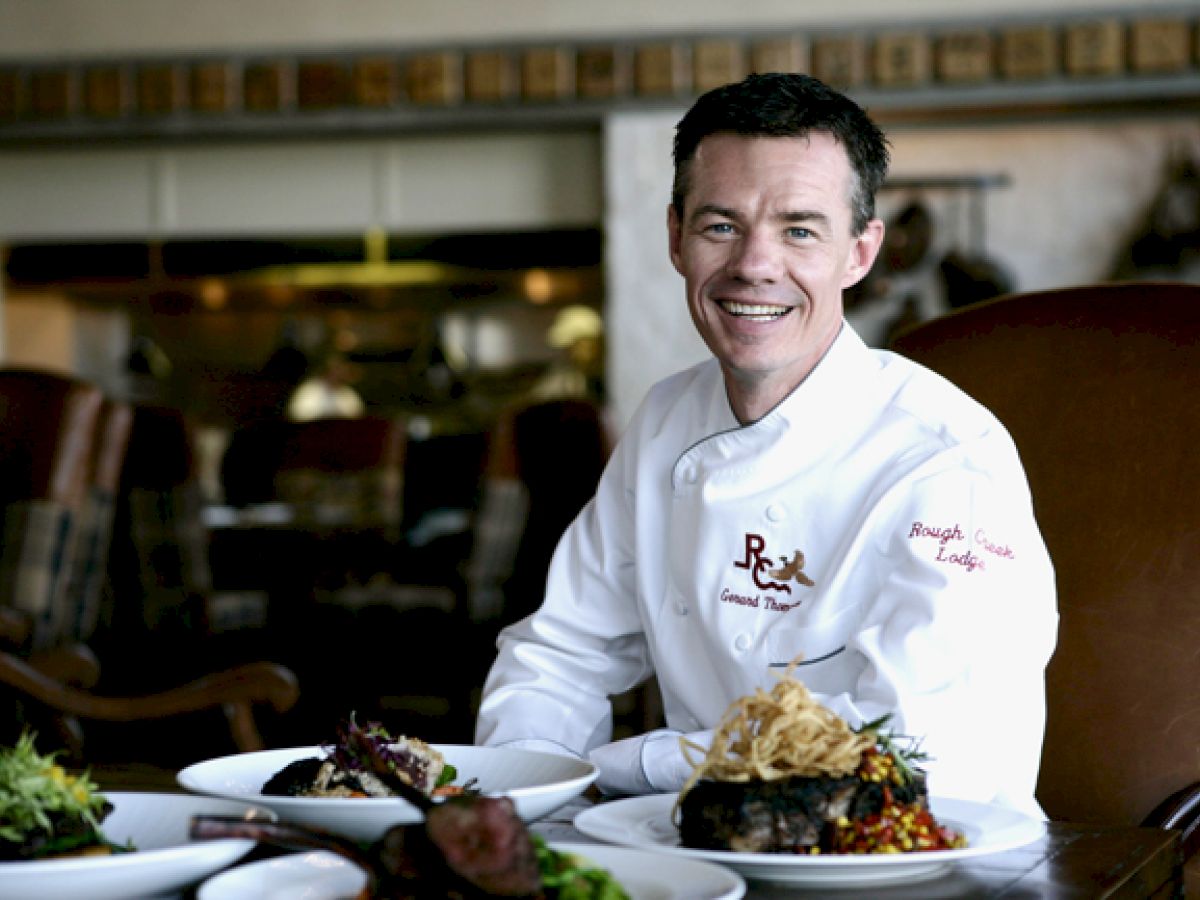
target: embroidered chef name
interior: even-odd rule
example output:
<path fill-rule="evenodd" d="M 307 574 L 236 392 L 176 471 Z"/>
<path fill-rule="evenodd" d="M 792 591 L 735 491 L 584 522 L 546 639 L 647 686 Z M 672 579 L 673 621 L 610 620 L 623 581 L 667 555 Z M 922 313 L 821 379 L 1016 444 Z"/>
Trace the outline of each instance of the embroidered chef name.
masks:
<path fill-rule="evenodd" d="M 942 564 L 960 566 L 970 572 L 986 570 L 987 559 L 975 552 L 976 550 L 1000 559 L 1013 559 L 1016 555 L 1007 544 L 995 540 L 982 528 L 976 529 L 970 545 L 962 548 L 953 545 L 968 541 L 966 535 L 958 522 L 951 525 L 933 525 L 919 521 L 913 521 L 907 539 L 932 542 L 935 547 L 934 561 Z"/>
<path fill-rule="evenodd" d="M 800 601 L 788 603 L 779 601 L 772 597 L 757 594 L 753 595 L 738 594 L 726 588 L 720 593 L 720 600 L 724 603 L 778 612 L 784 612 L 800 605 Z"/>

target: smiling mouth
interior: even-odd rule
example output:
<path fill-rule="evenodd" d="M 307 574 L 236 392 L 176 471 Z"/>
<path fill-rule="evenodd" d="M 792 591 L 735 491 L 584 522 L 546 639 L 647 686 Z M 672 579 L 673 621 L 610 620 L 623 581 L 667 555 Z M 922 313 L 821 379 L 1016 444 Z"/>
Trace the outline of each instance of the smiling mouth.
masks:
<path fill-rule="evenodd" d="M 786 306 L 744 303 L 733 301 L 719 301 L 720 305 L 725 312 L 735 317 L 756 322 L 769 322 L 774 321 L 788 314 L 792 308 Z"/>

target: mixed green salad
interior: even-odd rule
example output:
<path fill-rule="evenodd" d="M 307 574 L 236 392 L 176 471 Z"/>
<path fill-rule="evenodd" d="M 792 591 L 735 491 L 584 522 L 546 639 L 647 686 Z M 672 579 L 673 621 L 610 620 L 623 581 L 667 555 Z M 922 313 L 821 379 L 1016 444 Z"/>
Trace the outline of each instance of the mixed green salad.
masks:
<path fill-rule="evenodd" d="M 560 852 L 549 847 L 539 835 L 531 835 L 535 847 L 545 895 L 556 900 L 630 900 L 629 896 L 610 872 L 591 863 L 577 855 Z"/>
<path fill-rule="evenodd" d="M 73 776 L 55 761 L 55 754 L 41 755 L 34 749 L 35 735 L 26 730 L 12 748 L 0 748 L 0 860 L 28 860 L 92 852 L 111 852 L 133 849 L 113 845 L 104 838 L 99 825 L 112 807 L 86 773 Z"/>

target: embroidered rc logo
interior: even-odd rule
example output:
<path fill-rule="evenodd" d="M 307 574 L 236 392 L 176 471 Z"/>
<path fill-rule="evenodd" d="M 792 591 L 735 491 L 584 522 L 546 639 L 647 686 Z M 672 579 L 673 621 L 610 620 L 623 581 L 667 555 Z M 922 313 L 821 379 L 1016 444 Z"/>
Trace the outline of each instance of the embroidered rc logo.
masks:
<path fill-rule="evenodd" d="M 749 570 L 754 583 L 760 590 L 773 590 L 791 594 L 790 581 L 812 588 L 816 583 L 803 572 L 805 561 L 804 554 L 799 550 L 795 550 L 790 561 L 786 556 L 779 557 L 780 566 L 775 567 L 772 558 L 764 553 L 766 545 L 765 540 L 761 535 L 746 533 L 745 538 L 745 551 L 743 559 L 734 561 L 734 566 Z"/>

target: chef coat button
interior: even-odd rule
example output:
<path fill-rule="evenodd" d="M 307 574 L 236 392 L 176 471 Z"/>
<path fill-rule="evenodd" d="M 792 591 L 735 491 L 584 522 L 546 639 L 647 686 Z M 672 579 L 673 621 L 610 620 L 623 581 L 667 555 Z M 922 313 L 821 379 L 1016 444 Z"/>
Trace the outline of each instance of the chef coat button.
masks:
<path fill-rule="evenodd" d="M 687 604 L 681 601 L 676 604 L 676 610 L 679 615 L 684 616 L 688 615 L 689 610 Z"/>
<path fill-rule="evenodd" d="M 747 634 L 743 633 L 737 635 L 734 641 L 734 645 L 737 650 L 743 652 L 749 649 L 751 645 L 751 637 Z"/>
<path fill-rule="evenodd" d="M 779 522 L 786 518 L 786 511 L 784 507 L 778 504 L 770 504 L 766 510 L 766 515 L 769 520 L 773 522 Z"/>

